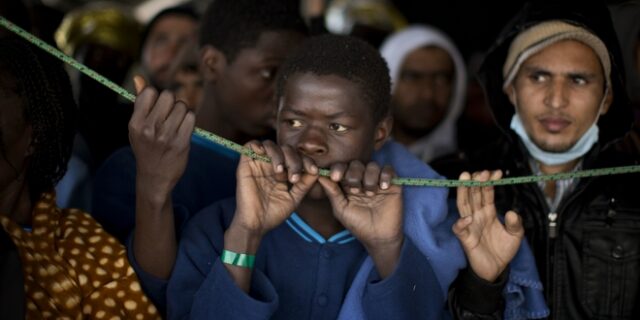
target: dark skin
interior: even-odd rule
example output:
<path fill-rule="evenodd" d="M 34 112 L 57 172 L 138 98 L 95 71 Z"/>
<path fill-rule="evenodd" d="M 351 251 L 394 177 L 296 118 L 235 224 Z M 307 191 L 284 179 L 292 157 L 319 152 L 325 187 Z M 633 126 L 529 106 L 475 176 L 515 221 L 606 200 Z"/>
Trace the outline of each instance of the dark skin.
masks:
<path fill-rule="evenodd" d="M 226 57 L 223 52 L 209 45 L 202 47 L 200 64 L 204 79 L 203 97 L 201 105 L 198 109 L 198 115 L 197 126 L 220 136 L 238 143 L 243 144 L 251 140 L 264 138 L 273 135 L 276 105 L 274 100 L 275 76 L 278 68 L 290 52 L 301 43 L 304 38 L 301 34 L 291 31 L 265 31 L 259 37 L 255 45 L 241 50 L 231 60 Z"/>
<path fill-rule="evenodd" d="M 225 249 L 236 252 L 255 254 L 264 235 L 282 223 L 295 211 L 314 229 L 322 231 L 323 236 L 328 237 L 346 228 L 361 242 L 372 258 L 381 277 L 385 278 L 391 274 L 397 265 L 404 236 L 402 229 L 402 204 L 401 187 L 390 184 L 395 172 L 389 167 L 381 167 L 370 160 L 373 151 L 381 147 L 388 136 L 391 128 L 391 118 L 386 118 L 376 124 L 371 117 L 361 117 L 372 109 L 364 103 L 357 85 L 338 76 L 318 76 L 310 74 L 296 74 L 289 79 L 279 105 L 278 120 L 278 143 L 253 141 L 245 145 L 256 152 L 270 157 L 273 163 L 266 163 L 243 156 L 237 171 L 237 208 L 232 222 L 225 234 Z M 249 291 L 252 270 L 231 265 L 225 265 L 235 281 L 245 292 Z M 330 168 L 330 177 L 318 177 L 318 167 Z"/>
<path fill-rule="evenodd" d="M 18 94 L 15 79 L 0 70 L 0 107 L 0 125 L 2 144 L 5 150 L 0 151 L 0 214 L 5 215 L 17 223 L 24 225 L 30 225 L 31 219 L 32 204 L 29 194 L 29 189 L 26 177 L 29 164 L 29 156 L 33 154 L 32 137 L 32 127 L 26 121 L 23 115 L 24 102 Z"/>
<path fill-rule="evenodd" d="M 388 277 L 396 267 L 404 238 L 402 227 L 403 216 L 401 188 L 390 183 L 395 171 L 370 162 L 373 151 L 381 147 L 391 131 L 392 121 L 388 117 L 376 123 L 362 114 L 370 114 L 357 85 L 337 76 L 318 76 L 307 74 L 296 74 L 289 79 L 278 107 L 278 143 L 251 141 L 245 145 L 259 154 L 270 156 L 272 163 L 265 163 L 242 156 L 237 172 L 237 206 L 233 221 L 224 236 L 224 249 L 240 253 L 255 254 L 264 235 L 283 222 L 295 211 L 313 228 L 328 237 L 346 228 L 361 242 L 373 260 L 382 279 Z M 137 191 L 137 224 L 134 241 L 134 254 L 143 268 L 152 274 L 168 278 L 175 260 L 176 244 L 170 193 L 186 167 L 190 138 L 195 120 L 193 113 L 166 91 L 159 97 L 153 88 L 145 88 L 138 96 L 130 127 L 132 144 L 138 163 Z M 479 188 L 459 188 L 458 206 L 462 216 L 453 229 L 462 243 L 474 272 L 490 282 L 496 279 L 516 253 L 523 233 L 520 220 L 508 214 L 506 227 L 500 223 L 493 207 L 493 189 Z M 252 269 L 225 265 L 237 285 L 245 292 L 249 291 Z M 318 167 L 330 168 L 330 177 L 319 177 Z M 472 177 L 483 182 L 491 177 L 484 174 Z"/>
<path fill-rule="evenodd" d="M 275 104 L 273 100 L 275 72 L 290 50 L 302 41 L 302 35 L 288 31 L 266 31 L 260 37 L 255 46 L 242 49 L 230 63 L 222 52 L 211 46 L 205 46 L 201 51 L 201 64 L 205 82 L 202 104 L 198 109 L 197 120 L 194 112 L 190 110 L 184 102 L 177 101 L 173 93 L 166 91 L 160 94 L 154 88 L 148 87 L 141 77 L 135 77 L 137 96 L 133 115 L 129 124 L 129 137 L 137 164 L 136 187 L 136 227 L 134 233 L 134 253 L 141 268 L 154 276 L 165 279 L 169 277 L 174 264 L 177 249 L 171 195 L 173 188 L 185 171 L 188 158 L 190 138 L 195 125 L 222 137 L 240 143 L 259 138 L 273 130 Z M 226 115 L 236 114 L 232 119 Z"/>
<path fill-rule="evenodd" d="M 135 81 L 138 94 L 133 114 L 129 124 L 129 135 L 132 148 L 136 158 L 136 227 L 134 233 L 134 253 L 141 267 L 152 275 L 162 278 L 168 278 L 172 269 L 176 253 L 176 242 L 171 192 L 186 168 L 190 144 L 190 138 L 195 126 L 195 114 L 189 110 L 184 102 L 175 100 L 175 96 L 168 90 L 159 95 L 155 89 L 146 86 L 141 77 L 136 77 Z"/>

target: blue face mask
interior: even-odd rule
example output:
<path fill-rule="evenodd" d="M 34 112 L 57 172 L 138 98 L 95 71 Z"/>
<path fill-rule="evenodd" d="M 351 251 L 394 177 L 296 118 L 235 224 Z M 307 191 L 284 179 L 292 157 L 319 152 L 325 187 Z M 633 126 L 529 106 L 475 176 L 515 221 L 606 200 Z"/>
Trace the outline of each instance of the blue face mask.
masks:
<path fill-rule="evenodd" d="M 520 138 L 531 156 L 535 159 L 543 164 L 550 166 L 564 164 L 577 159 L 585 155 L 598 140 L 599 133 L 599 129 L 597 125 L 597 118 L 594 123 L 583 135 L 572 148 L 564 152 L 550 152 L 540 149 L 530 138 L 526 132 L 521 120 L 517 113 L 515 113 L 512 118 L 510 127 Z"/>

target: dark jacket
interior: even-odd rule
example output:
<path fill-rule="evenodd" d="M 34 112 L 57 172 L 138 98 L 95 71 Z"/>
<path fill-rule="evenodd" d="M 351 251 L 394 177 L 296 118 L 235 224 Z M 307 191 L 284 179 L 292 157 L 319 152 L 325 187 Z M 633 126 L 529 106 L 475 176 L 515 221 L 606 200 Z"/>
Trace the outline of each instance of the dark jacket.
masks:
<path fill-rule="evenodd" d="M 555 213 L 551 211 L 538 184 L 513 185 L 496 188 L 496 205 L 500 214 L 512 209 L 523 217 L 526 239 L 533 250 L 552 318 L 559 319 L 640 319 L 640 193 L 635 185 L 640 178 L 638 173 L 580 179 L 573 191 L 565 195 Z M 504 137 L 481 154 L 470 155 L 467 170 L 502 169 L 506 176 L 532 175 L 529 163 L 529 156 L 519 139 L 508 127 L 515 109 L 502 91 L 502 68 L 510 43 L 519 32 L 538 22 L 557 19 L 584 27 L 598 36 L 609 49 L 612 67 L 611 77 L 614 101 L 607 114 L 599 119 L 600 140 L 583 158 L 583 169 L 587 169 L 639 164 L 638 150 L 631 148 L 620 139 L 631 127 L 632 119 L 623 83 L 624 75 L 618 44 L 607 9 L 604 5 L 583 1 L 578 4 L 537 2 L 526 6 L 503 31 L 487 55 L 479 75 L 496 121 L 503 131 Z M 549 234 L 550 213 L 557 214 L 557 235 Z"/>

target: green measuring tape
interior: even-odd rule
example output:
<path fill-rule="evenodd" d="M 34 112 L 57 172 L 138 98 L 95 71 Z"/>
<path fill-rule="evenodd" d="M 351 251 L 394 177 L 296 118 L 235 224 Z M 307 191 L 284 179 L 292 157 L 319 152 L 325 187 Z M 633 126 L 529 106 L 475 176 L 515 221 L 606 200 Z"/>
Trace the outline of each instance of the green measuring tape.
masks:
<path fill-rule="evenodd" d="M 640 165 L 629 166 L 595 169 L 566 173 L 547 175 L 515 177 L 505 178 L 499 180 L 483 182 L 437 179 L 409 178 L 395 178 L 392 182 L 397 185 L 414 186 L 448 187 L 471 186 L 488 186 L 532 183 L 542 181 L 559 180 L 610 175 L 634 173 L 640 172 Z M 117 93 L 131 102 L 135 102 L 136 96 L 84 65 L 26 31 L 0 16 L 0 25 L 13 32 L 95 80 Z M 256 154 L 255 152 L 236 143 L 199 128 L 196 127 L 193 134 L 255 159 L 261 160 L 267 162 L 271 162 L 271 159 L 265 156 Z M 320 169 L 319 174 L 323 176 L 329 176 L 329 169 Z"/>

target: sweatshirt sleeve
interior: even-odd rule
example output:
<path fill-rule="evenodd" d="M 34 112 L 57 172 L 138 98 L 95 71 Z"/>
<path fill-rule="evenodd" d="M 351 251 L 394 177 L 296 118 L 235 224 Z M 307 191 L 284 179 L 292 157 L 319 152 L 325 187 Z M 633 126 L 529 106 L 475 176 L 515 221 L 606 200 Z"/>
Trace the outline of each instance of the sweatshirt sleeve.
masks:
<path fill-rule="evenodd" d="M 142 289 L 163 316 L 166 314 L 166 289 L 168 281 L 167 279 L 162 279 L 148 273 L 142 268 L 140 266 L 135 258 L 133 247 L 133 233 L 128 239 L 126 244 L 127 250 L 127 255 L 129 262 L 137 276 L 140 282 Z"/>
<path fill-rule="evenodd" d="M 508 269 L 501 274 L 496 281 L 492 283 L 482 279 L 475 274 L 471 268 L 466 268 L 460 272 L 457 278 L 451 286 L 449 292 L 449 308 L 453 314 L 453 319 L 477 319 L 481 320 L 502 319 L 502 315 L 504 311 L 504 301 L 502 293 L 507 282 L 509 273 Z"/>
<path fill-rule="evenodd" d="M 374 267 L 366 284 L 362 303 L 367 319 L 441 319 L 445 310 L 445 304 L 438 280 L 428 260 L 415 246 L 409 237 L 405 237 L 399 261 L 393 273 L 385 279 L 381 279 Z"/>
<path fill-rule="evenodd" d="M 276 310 L 278 305 L 278 297 L 274 287 L 261 271 L 254 268 L 249 295 L 237 286 L 220 260 L 219 255 L 223 247 L 224 225 L 220 217 L 228 213 L 223 207 L 215 206 L 203 210 L 190 221 L 184 231 L 180 244 L 175 265 L 167 289 L 167 319 L 269 319 Z"/>

